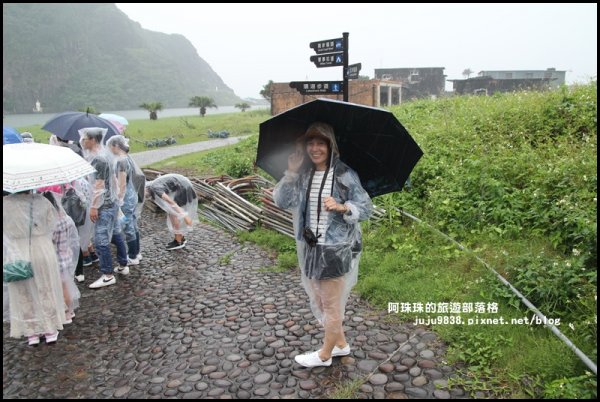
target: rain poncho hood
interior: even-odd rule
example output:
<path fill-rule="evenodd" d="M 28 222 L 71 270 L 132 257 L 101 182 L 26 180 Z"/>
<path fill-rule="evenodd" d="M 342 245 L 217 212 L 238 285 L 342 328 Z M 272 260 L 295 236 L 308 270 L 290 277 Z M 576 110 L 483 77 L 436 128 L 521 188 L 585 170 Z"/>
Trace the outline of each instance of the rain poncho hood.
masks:
<path fill-rule="evenodd" d="M 320 272 L 314 271 L 319 269 L 318 259 L 327 258 L 327 254 L 332 253 L 344 263 L 346 273 L 338 277 L 326 279 L 339 282 L 341 312 L 337 319 L 343 318 L 345 303 L 351 289 L 356 282 L 362 242 L 362 235 L 359 222 L 368 219 L 372 211 L 372 203 L 367 193 L 362 187 L 358 175 L 341 160 L 333 130 L 327 123 L 313 123 L 301 139 L 303 143 L 316 135 L 327 139 L 330 145 L 330 173 L 333 173 L 333 187 L 331 196 L 340 204 L 344 204 L 349 210 L 349 214 L 341 214 L 333 211 L 327 215 L 322 248 L 310 247 L 303 237 L 303 231 L 315 211 L 311 211 L 306 199 L 313 163 L 305 163 L 298 173 L 286 171 L 284 176 L 276 185 L 273 194 L 275 204 L 284 209 L 291 209 L 293 217 L 294 231 L 297 246 L 298 258 L 302 273 L 302 282 L 311 300 L 311 308 L 316 318 L 326 325 L 328 319 L 323 310 L 322 301 L 325 296 L 321 290 L 322 282 L 330 282 L 321 279 Z M 304 145 L 304 159 L 310 161 Z M 323 198 L 329 195 L 330 188 L 327 193 L 323 192 Z M 306 207 L 306 217 L 304 212 Z"/>

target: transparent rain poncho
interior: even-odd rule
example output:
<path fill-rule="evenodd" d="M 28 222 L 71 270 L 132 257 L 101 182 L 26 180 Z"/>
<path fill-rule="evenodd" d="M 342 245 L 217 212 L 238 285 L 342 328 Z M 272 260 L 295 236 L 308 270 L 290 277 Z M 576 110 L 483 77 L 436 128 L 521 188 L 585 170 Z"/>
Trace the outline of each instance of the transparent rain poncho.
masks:
<path fill-rule="evenodd" d="M 146 190 L 150 199 L 151 199 L 162 209 L 168 214 L 167 221 L 168 228 L 171 233 L 184 235 L 192 230 L 192 222 L 198 222 L 197 210 L 198 206 L 198 198 L 191 182 L 184 176 L 177 174 L 166 174 L 146 183 Z M 171 201 L 164 200 L 163 195 L 167 196 Z"/>
<path fill-rule="evenodd" d="M 315 246 L 308 245 L 303 236 L 304 229 L 309 226 L 311 214 L 316 214 L 307 203 L 307 191 L 311 175 L 312 165 L 297 172 L 286 171 L 284 176 L 274 188 L 273 197 L 277 206 L 284 209 L 291 209 L 302 283 L 310 299 L 311 309 L 314 315 L 327 331 L 334 333 L 341 331 L 345 308 L 350 291 L 357 281 L 358 269 L 362 246 L 362 235 L 359 222 L 368 219 L 372 211 L 372 205 L 369 195 L 362 187 L 358 175 L 349 167 L 341 161 L 333 132 L 329 131 L 321 133 L 328 138 L 331 146 L 331 165 L 328 174 L 333 174 L 333 187 L 324 186 L 322 193 L 322 200 L 329 196 L 333 196 L 338 204 L 344 204 L 352 213 L 344 214 L 331 211 L 325 215 L 324 229 L 320 234 L 319 243 Z M 304 161 L 310 160 L 304 149 Z M 333 266 L 338 269 L 323 268 Z"/>
<path fill-rule="evenodd" d="M 63 286 L 63 294 L 66 310 L 73 312 L 79 307 L 80 292 L 75 282 L 74 277 L 79 255 L 80 243 L 78 232 L 74 222 L 67 214 L 62 206 L 61 199 L 61 195 L 53 192 L 45 194 L 46 198 L 54 198 L 49 202 L 53 203 L 57 213 L 57 220 L 54 229 L 52 239 L 55 249 L 59 265 L 59 269 Z"/>
<path fill-rule="evenodd" d="M 128 242 L 136 240 L 137 220 L 135 213 L 138 202 L 138 194 L 135 187 L 133 177 L 134 167 L 133 162 L 127 153 L 129 150 L 128 140 L 122 135 L 114 135 L 107 141 L 106 148 L 114 154 L 115 170 L 117 178 L 118 195 L 120 208 L 123 215 L 120 221 L 121 227 L 125 235 Z"/>
<path fill-rule="evenodd" d="M 82 251 L 87 251 L 92 238 L 93 228 L 93 224 L 91 221 L 89 211 L 91 204 L 93 193 L 92 187 L 86 178 L 80 178 L 71 183 L 71 185 L 84 201 L 85 199 L 86 207 L 86 219 L 84 225 L 77 227 L 80 243 L 80 247 Z"/>
<path fill-rule="evenodd" d="M 10 321 L 10 337 L 30 336 L 35 334 L 54 333 L 57 329 L 62 331 L 65 318 L 65 304 L 63 298 L 63 288 L 55 248 L 52 242 L 52 235 L 57 219 L 57 212 L 50 202 L 40 194 L 17 193 L 3 197 L 3 264 L 18 260 L 31 261 L 34 275 L 31 279 L 5 284 L 4 290 L 9 294 L 4 294 L 3 318 Z"/>

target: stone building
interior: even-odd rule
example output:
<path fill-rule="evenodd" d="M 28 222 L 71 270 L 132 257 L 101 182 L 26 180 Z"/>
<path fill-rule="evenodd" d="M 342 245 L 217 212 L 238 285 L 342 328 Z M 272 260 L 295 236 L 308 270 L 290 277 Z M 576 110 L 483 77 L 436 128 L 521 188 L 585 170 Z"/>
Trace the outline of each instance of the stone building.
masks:
<path fill-rule="evenodd" d="M 414 99 L 438 97 L 443 95 L 445 91 L 446 74 L 444 75 L 444 67 L 412 67 L 408 68 L 393 68 L 375 69 L 375 79 L 398 81 L 403 85 L 403 102 Z"/>
<path fill-rule="evenodd" d="M 543 90 L 556 88 L 565 83 L 565 71 L 558 71 L 554 68 L 549 68 L 546 70 L 512 70 L 480 71 L 477 77 L 460 80 L 450 80 L 453 84 L 454 93 L 458 95 L 470 94 L 491 95 L 496 92 L 507 92 L 527 90 Z"/>

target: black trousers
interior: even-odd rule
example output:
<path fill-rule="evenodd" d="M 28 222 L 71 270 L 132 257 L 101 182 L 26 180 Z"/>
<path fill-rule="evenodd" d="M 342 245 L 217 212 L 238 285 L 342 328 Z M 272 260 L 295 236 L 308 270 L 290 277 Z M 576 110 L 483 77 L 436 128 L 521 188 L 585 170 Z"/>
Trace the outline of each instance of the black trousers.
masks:
<path fill-rule="evenodd" d="M 79 255 L 77 264 L 75 272 L 75 276 L 82 275 L 83 275 L 83 255 L 81 249 L 79 249 Z"/>

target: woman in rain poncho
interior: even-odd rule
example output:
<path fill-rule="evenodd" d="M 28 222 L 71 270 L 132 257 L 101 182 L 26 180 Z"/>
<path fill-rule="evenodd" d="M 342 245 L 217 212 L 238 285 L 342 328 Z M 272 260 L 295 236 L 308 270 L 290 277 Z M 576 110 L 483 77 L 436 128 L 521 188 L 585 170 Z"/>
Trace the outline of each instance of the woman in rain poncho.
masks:
<path fill-rule="evenodd" d="M 185 247 L 187 241 L 184 235 L 192 230 L 192 222 L 198 222 L 197 212 L 198 204 L 197 194 L 188 178 L 178 174 L 166 174 L 146 183 L 146 196 L 153 201 L 168 214 L 167 223 L 168 229 L 174 236 L 174 240 L 169 243 L 166 248 L 168 250 L 173 250 Z"/>
<path fill-rule="evenodd" d="M 45 335 L 47 343 L 56 342 L 60 331 L 66 321 L 61 278 L 55 248 L 52 242 L 52 235 L 57 219 L 56 211 L 50 202 L 40 194 L 33 194 L 29 192 L 22 192 L 3 197 L 3 263 L 5 264 L 20 260 L 31 261 L 33 278 L 9 283 L 5 283 L 8 298 L 4 297 L 4 321 L 10 321 L 10 336 L 14 338 L 28 337 L 28 345 L 36 345 L 40 343 L 40 337 Z"/>
<path fill-rule="evenodd" d="M 54 191 L 43 191 L 44 197 L 50 201 L 57 213 L 57 219 L 52 238 L 58 261 L 60 274 L 62 281 L 63 291 L 63 295 L 65 306 L 65 324 L 71 323 L 72 319 L 75 315 L 75 311 L 79 306 L 80 293 L 74 281 L 75 271 L 77 264 L 80 251 L 80 243 L 77 228 L 75 224 L 65 211 L 61 203 L 61 194 Z"/>
<path fill-rule="evenodd" d="M 341 161 L 332 126 L 317 121 L 308 128 L 299 149 L 288 158 L 288 169 L 274 189 L 273 196 L 276 204 L 283 209 L 293 208 L 294 226 L 302 283 L 310 299 L 311 310 L 326 332 L 321 350 L 295 356 L 295 361 L 306 367 L 331 366 L 331 357 L 349 355 L 350 347 L 346 341 L 342 325 L 347 300 L 351 289 L 356 283 L 362 242 L 359 221 L 368 219 L 372 210 L 372 203 L 367 193 L 362 187 L 357 174 Z M 305 159 L 310 159 L 310 166 L 306 167 Z"/>

